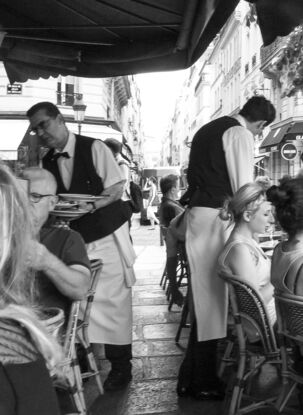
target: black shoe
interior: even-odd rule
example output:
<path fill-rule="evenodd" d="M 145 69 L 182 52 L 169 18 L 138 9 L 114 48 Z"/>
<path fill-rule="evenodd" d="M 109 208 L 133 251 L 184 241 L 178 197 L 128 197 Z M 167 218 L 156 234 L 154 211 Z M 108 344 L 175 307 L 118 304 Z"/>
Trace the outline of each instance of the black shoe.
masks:
<path fill-rule="evenodd" d="M 180 397 L 186 397 L 191 396 L 191 391 L 189 387 L 187 386 L 182 386 L 178 384 L 177 387 L 177 395 Z"/>
<path fill-rule="evenodd" d="M 111 370 L 106 380 L 105 381 L 103 386 L 105 391 L 113 391 L 120 390 L 127 386 L 127 384 L 131 381 L 132 377 L 131 373 L 127 373 L 115 370 Z"/>
<path fill-rule="evenodd" d="M 220 390 L 214 389 L 212 390 L 202 390 L 198 392 L 193 392 L 192 390 L 191 396 L 195 399 L 201 401 L 207 401 L 205 400 L 214 401 L 221 401 L 224 399 L 225 395 L 225 393 Z"/>

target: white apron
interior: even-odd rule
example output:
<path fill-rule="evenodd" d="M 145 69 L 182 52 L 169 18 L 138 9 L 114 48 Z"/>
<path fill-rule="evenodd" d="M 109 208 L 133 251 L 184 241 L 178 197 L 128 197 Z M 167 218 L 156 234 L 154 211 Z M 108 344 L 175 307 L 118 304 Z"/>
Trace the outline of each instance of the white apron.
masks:
<path fill-rule="evenodd" d="M 132 265 L 135 257 L 132 253 L 133 249 L 129 239 L 123 239 L 123 235 L 129 235 L 128 225 L 126 222 L 119 230 L 119 240 L 114 233 L 97 241 L 87 244 L 87 251 L 90 259 L 98 258 L 103 260 L 103 266 L 92 306 L 88 332 L 90 341 L 92 343 L 113 344 L 118 345 L 130 344 L 132 341 L 132 293 L 131 286 L 135 281 Z M 121 245 L 125 245 L 126 251 L 125 257 L 121 252 Z"/>
<path fill-rule="evenodd" d="M 187 217 L 186 242 L 186 249 L 190 267 L 191 277 L 191 282 L 196 320 L 197 320 L 198 341 L 203 341 L 226 337 L 228 296 L 227 287 L 223 280 L 218 277 L 217 272 L 217 260 L 233 227 L 228 227 L 228 221 L 222 221 L 218 216 L 219 210 L 217 209 L 202 207 L 194 207 L 189 210 Z"/>

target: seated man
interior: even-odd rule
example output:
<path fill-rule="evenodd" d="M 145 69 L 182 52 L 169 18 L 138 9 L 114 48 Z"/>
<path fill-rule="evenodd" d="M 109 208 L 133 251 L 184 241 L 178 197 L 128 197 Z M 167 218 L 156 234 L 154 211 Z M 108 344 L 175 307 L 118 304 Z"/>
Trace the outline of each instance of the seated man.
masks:
<path fill-rule="evenodd" d="M 167 230 L 166 237 L 166 255 L 167 253 L 166 269 L 171 291 L 172 298 L 172 302 L 176 304 L 181 307 L 183 303 L 183 296 L 177 285 L 177 278 L 176 271 L 178 263 L 178 255 L 180 243 L 185 243 L 186 223 L 186 211 L 183 212 L 171 220 L 170 224 Z"/>
<path fill-rule="evenodd" d="M 56 181 L 52 174 L 46 170 L 35 167 L 24 169 L 23 177 L 29 181 L 30 202 L 31 202 L 34 229 L 37 239 L 32 241 L 32 246 L 29 247 L 29 260 L 33 269 L 39 271 L 36 277 L 38 303 L 46 307 L 58 307 L 63 309 L 66 315 L 69 311 L 71 302 L 75 300 L 82 300 L 85 296 L 90 285 L 90 264 L 83 239 L 77 232 L 68 229 L 51 226 L 48 220 L 49 212 L 54 209 L 57 202 L 56 189 L 57 188 Z"/>
<path fill-rule="evenodd" d="M 184 209 L 181 204 L 177 202 L 179 189 L 179 177 L 173 174 L 169 174 L 169 175 L 162 177 L 160 181 L 160 188 L 163 195 L 159 209 L 159 216 L 161 225 L 168 227 L 172 219 L 179 214 L 183 212 Z"/>

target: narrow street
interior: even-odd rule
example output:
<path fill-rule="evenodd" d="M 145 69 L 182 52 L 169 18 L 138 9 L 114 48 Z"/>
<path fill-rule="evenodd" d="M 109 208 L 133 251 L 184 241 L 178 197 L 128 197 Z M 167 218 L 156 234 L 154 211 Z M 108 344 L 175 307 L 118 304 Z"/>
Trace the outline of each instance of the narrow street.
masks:
<path fill-rule="evenodd" d="M 116 392 L 106 392 L 103 396 L 99 395 L 93 378 L 85 384 L 85 393 L 90 415 L 204 415 L 221 415 L 223 411 L 223 402 L 201 402 L 188 398 L 178 398 L 176 391 L 176 380 L 188 334 L 188 329 L 183 329 L 179 348 L 174 340 L 180 318 L 180 309 L 175 305 L 169 313 L 165 293 L 159 285 L 165 262 L 165 247 L 160 246 L 159 226 L 154 230 L 149 230 L 147 226 L 140 226 L 138 220 L 134 219 L 131 233 L 138 257 L 135 266 L 137 282 L 133 290 L 133 380 L 126 389 Z M 260 388 L 268 393 L 276 395 L 277 385 L 276 369 L 270 366 L 262 372 Z M 101 372 L 102 380 L 104 381 L 110 368 L 101 349 L 97 351 Z M 252 413 L 260 415 L 271 415 L 277 413 L 267 408 Z"/>

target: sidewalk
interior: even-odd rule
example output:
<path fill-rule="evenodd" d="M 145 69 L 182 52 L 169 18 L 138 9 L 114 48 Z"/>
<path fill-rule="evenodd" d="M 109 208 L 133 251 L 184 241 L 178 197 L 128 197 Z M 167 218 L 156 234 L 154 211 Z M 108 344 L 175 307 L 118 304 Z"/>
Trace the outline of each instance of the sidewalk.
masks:
<path fill-rule="evenodd" d="M 125 390 L 117 392 L 106 392 L 103 396 L 99 396 L 93 378 L 85 386 L 85 393 L 90 415 L 204 415 L 221 415 L 223 411 L 222 402 L 199 402 L 189 398 L 179 399 L 176 393 L 176 380 L 188 334 L 188 329 L 183 329 L 180 343 L 181 347 L 176 346 L 174 340 L 180 318 L 180 309 L 175 305 L 170 313 L 168 311 L 165 293 L 159 285 L 165 262 L 165 248 L 160 246 L 159 228 L 150 231 L 146 226 L 142 227 L 134 220 L 131 233 L 138 257 L 135 266 L 137 282 L 133 290 L 133 380 Z M 110 368 L 108 362 L 100 356 L 101 375 L 104 382 Z M 270 383 L 270 370 L 264 373 L 264 383 Z M 267 409 L 258 412 L 258 414 L 274 414 Z"/>

